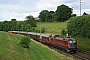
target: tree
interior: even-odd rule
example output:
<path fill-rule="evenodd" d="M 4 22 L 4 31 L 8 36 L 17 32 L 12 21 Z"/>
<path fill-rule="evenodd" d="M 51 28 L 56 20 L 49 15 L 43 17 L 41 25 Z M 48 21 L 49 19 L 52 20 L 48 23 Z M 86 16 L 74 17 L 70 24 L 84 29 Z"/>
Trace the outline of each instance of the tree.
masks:
<path fill-rule="evenodd" d="M 3 21 L 5 22 L 1 22 L 0 27 L 1 25 L 0 30 L 2 31 L 6 31 L 10 30 L 11 26 L 10 22 L 8 21 Z"/>
<path fill-rule="evenodd" d="M 11 21 L 16 21 L 16 19 L 11 19 Z"/>
<path fill-rule="evenodd" d="M 55 12 L 54 11 L 50 11 L 49 14 L 49 20 L 48 21 L 52 22 L 53 20 L 53 19 Z"/>
<path fill-rule="evenodd" d="M 69 23 L 67 24 L 68 28 L 68 31 L 69 35 L 76 36 L 78 36 L 90 38 L 90 15 L 83 15 L 85 16 L 80 16 L 71 18 Z"/>
<path fill-rule="evenodd" d="M 43 22 L 51 22 L 54 14 L 54 11 L 43 10 L 39 13 L 41 14 L 38 16 L 41 20 Z"/>
<path fill-rule="evenodd" d="M 71 16 L 72 12 L 72 9 L 67 6 L 62 4 L 63 5 L 58 6 L 56 11 L 55 14 L 56 12 L 56 17 L 57 21 L 64 21 L 68 20 Z"/>
<path fill-rule="evenodd" d="M 42 22 L 47 22 L 48 20 L 49 11 L 47 10 L 43 10 L 38 14 L 40 14 L 39 17 L 40 18 Z"/>
<path fill-rule="evenodd" d="M 29 15 L 30 16 L 26 16 L 26 23 L 31 25 L 31 27 L 37 27 L 35 19 L 33 16 Z"/>
<path fill-rule="evenodd" d="M 3 31 L 13 30 L 14 31 L 30 31 L 35 30 L 33 29 L 37 26 L 36 23 L 35 18 L 34 17 L 30 15 L 31 16 L 26 16 L 26 21 L 21 22 L 20 20 L 20 22 L 18 21 L 17 23 L 16 19 L 11 19 L 11 21 L 5 21 L 0 23 L 0 30 Z"/>
<path fill-rule="evenodd" d="M 17 20 L 15 19 L 11 19 L 11 30 L 16 30 L 17 26 Z"/>
<path fill-rule="evenodd" d="M 21 21 L 19 22 L 18 20 L 18 22 L 15 29 L 17 31 L 26 31 L 27 30 L 26 26 L 27 24 L 24 20 L 23 22 Z"/>
<path fill-rule="evenodd" d="M 35 30 L 34 29 L 34 27 L 37 27 L 35 19 L 33 16 L 29 15 L 30 16 L 26 16 L 26 23 L 27 31 Z M 27 28 L 27 26 L 28 26 L 28 27 Z"/>
<path fill-rule="evenodd" d="M 88 14 L 84 12 L 83 15 L 88 15 Z"/>
<path fill-rule="evenodd" d="M 76 14 L 72 14 L 71 17 L 76 17 Z"/>

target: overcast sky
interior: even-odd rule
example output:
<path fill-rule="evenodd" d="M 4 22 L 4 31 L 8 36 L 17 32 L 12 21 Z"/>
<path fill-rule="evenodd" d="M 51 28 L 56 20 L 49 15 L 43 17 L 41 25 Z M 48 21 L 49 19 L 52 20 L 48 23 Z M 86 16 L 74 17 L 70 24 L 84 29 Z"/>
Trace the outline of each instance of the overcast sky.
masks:
<path fill-rule="evenodd" d="M 80 2 L 79 4 L 80 0 L 0 0 L 0 21 L 5 21 L 5 20 L 9 21 L 14 18 L 18 20 L 25 20 L 25 17 L 29 15 L 29 14 L 35 17 L 38 17 L 39 13 L 43 10 L 56 11 L 58 5 L 59 6 L 63 4 L 64 4 L 70 7 L 71 8 L 73 8 L 73 13 L 79 15 L 80 15 Z M 82 0 L 82 15 L 84 11 L 85 12 L 89 14 L 90 14 L 90 0 Z"/>

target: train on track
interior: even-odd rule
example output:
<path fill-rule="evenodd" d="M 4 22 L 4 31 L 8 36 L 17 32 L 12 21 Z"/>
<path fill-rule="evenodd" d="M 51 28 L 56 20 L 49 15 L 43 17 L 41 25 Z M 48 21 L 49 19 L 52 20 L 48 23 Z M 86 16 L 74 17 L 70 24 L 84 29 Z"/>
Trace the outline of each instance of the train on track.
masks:
<path fill-rule="evenodd" d="M 75 39 L 68 36 L 66 37 L 60 37 L 59 35 L 45 34 L 33 32 L 29 32 L 15 31 L 7 31 L 11 34 L 14 33 L 15 34 L 19 34 L 27 36 L 29 36 L 33 39 L 48 45 L 50 45 L 63 50 L 64 51 L 71 53 L 75 53 L 76 52 L 78 48 L 77 41 Z"/>

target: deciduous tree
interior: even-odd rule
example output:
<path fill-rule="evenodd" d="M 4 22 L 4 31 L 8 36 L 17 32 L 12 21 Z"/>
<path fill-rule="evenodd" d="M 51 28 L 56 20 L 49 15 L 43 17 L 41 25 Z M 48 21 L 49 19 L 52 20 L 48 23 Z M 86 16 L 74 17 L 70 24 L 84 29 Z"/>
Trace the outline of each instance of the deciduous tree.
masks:
<path fill-rule="evenodd" d="M 62 4 L 63 5 L 58 6 L 56 12 L 55 11 L 56 15 L 55 13 L 57 21 L 64 21 L 68 20 L 71 16 L 72 12 L 72 9 L 67 6 Z"/>

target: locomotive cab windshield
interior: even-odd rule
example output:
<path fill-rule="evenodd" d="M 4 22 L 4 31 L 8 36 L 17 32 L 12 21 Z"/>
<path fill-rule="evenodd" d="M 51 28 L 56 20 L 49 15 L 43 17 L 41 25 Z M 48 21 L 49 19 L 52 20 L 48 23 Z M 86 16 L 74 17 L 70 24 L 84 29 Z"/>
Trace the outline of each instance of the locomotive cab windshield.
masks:
<path fill-rule="evenodd" d="M 70 44 L 70 48 L 76 48 L 76 40 L 72 38 L 70 38 L 68 39 Z"/>
<path fill-rule="evenodd" d="M 69 45 L 70 43 L 69 47 L 69 51 L 72 52 L 76 52 L 77 50 L 77 43 L 75 39 L 73 38 L 71 38 L 67 39 L 69 40 Z"/>

